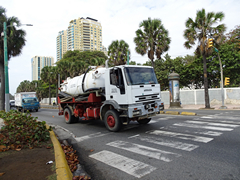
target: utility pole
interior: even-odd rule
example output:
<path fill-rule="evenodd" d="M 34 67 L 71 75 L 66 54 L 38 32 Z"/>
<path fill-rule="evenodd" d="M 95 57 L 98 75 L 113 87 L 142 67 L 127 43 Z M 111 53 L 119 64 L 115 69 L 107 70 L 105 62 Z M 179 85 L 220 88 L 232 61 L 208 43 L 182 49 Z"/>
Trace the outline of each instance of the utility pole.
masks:
<path fill-rule="evenodd" d="M 224 104 L 224 96 L 223 81 L 223 74 L 222 63 L 220 58 L 219 53 L 217 48 L 214 48 L 218 55 L 220 67 L 221 73 L 221 84 L 220 82 L 221 86 L 221 92 L 222 102 L 222 106 L 218 109 L 227 109 L 227 108 Z"/>

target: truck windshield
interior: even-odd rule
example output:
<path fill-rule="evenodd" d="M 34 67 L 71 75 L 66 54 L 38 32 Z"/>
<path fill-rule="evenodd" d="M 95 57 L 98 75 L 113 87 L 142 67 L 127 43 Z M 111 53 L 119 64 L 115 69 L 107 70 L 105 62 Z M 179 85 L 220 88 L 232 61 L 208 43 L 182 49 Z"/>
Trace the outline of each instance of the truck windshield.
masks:
<path fill-rule="evenodd" d="M 126 76 L 127 84 L 130 85 L 150 84 L 158 84 L 157 79 L 154 72 L 153 68 L 135 67 L 127 67 L 123 69 L 125 70 L 124 71 Z"/>
<path fill-rule="evenodd" d="M 25 103 L 33 103 L 38 102 L 38 99 L 36 98 L 24 98 L 23 101 Z"/>

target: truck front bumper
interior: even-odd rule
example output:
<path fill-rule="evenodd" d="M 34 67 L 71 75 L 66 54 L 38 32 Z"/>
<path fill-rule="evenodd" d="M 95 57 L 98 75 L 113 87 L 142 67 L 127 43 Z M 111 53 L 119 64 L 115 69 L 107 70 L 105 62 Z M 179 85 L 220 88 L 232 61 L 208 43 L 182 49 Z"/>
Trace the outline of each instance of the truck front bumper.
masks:
<path fill-rule="evenodd" d="M 156 101 L 154 102 L 146 103 L 136 104 L 128 106 L 128 117 L 130 118 L 139 117 L 143 118 L 142 117 L 146 118 L 152 116 L 153 116 L 158 112 L 161 110 L 164 110 L 164 103 L 161 101 Z"/>

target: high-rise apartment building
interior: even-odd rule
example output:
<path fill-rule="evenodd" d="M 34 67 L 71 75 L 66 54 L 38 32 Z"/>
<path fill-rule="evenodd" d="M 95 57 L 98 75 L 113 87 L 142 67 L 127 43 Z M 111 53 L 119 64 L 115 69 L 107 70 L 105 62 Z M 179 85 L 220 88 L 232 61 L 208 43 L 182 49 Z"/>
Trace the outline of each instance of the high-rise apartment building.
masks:
<path fill-rule="evenodd" d="M 35 56 L 31 58 L 31 62 L 32 74 L 32 80 L 40 80 L 41 78 L 40 76 L 42 68 L 46 66 L 53 66 L 54 64 L 54 59 L 53 57 L 39 56 Z"/>
<path fill-rule="evenodd" d="M 70 50 L 79 50 L 83 51 L 90 50 L 98 50 L 98 51 L 102 50 L 102 28 L 101 23 L 98 22 L 98 20 L 87 17 L 86 19 L 82 18 L 75 19 L 70 21 L 67 32 L 68 33 L 67 40 L 68 41 L 67 45 L 67 49 Z"/>
<path fill-rule="evenodd" d="M 63 30 L 59 32 L 57 38 L 56 38 L 57 54 L 57 61 L 63 58 L 63 54 L 67 51 L 67 30 Z"/>
<path fill-rule="evenodd" d="M 82 18 L 75 19 L 70 21 L 69 24 L 67 31 L 67 38 L 65 35 L 65 31 L 60 31 L 58 36 L 57 39 L 57 60 L 59 60 L 64 56 L 62 55 L 66 52 L 63 48 L 65 42 L 64 38 L 66 38 L 67 50 L 72 50 L 89 51 L 93 51 L 97 50 L 98 51 L 102 51 L 106 50 L 102 44 L 102 28 L 101 24 L 98 20 L 88 17 L 86 19 L 82 17 Z"/>

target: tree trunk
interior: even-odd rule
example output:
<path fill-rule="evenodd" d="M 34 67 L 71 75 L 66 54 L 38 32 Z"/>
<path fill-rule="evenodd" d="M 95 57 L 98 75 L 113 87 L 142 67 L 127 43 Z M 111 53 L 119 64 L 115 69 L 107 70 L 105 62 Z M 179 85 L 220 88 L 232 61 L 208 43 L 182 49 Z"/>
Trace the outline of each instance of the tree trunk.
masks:
<path fill-rule="evenodd" d="M 5 82 L 4 67 L 4 63 L 0 63 L 0 80 L 1 78 L 0 87 L 0 111 L 5 109 Z"/>
<path fill-rule="evenodd" d="M 152 66 L 155 72 L 155 66 L 154 59 L 151 59 Z"/>
<path fill-rule="evenodd" d="M 210 108 L 209 98 L 208 87 L 208 83 L 207 72 L 207 68 L 206 57 L 204 53 L 203 55 L 203 64 L 204 78 L 204 85 L 205 99 L 205 108 Z"/>
<path fill-rule="evenodd" d="M 49 105 L 51 105 L 51 94 L 50 81 L 49 82 Z"/>
<path fill-rule="evenodd" d="M 56 88 L 56 102 L 58 105 L 58 83 L 57 81 Z"/>

